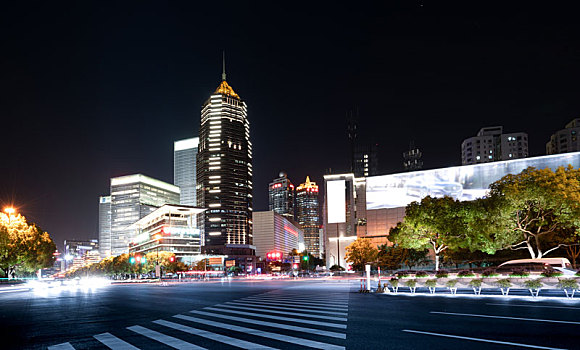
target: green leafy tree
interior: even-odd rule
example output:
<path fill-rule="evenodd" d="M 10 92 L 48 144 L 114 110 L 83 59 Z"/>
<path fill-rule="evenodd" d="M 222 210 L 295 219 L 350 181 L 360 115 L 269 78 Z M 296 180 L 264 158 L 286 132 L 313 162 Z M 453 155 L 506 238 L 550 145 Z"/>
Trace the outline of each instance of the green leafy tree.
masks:
<path fill-rule="evenodd" d="M 557 236 L 568 229 L 576 235 L 580 226 L 580 171 L 570 166 L 566 168 L 560 166 L 557 170 L 528 168 L 516 175 L 507 175 L 491 185 L 490 196 L 502 213 L 500 217 L 506 229 L 500 231 L 496 237 L 502 239 L 499 245 L 514 250 L 522 249 L 527 250 L 531 258 L 541 258 L 558 248 L 572 245 L 571 240 Z"/>
<path fill-rule="evenodd" d="M 363 270 L 365 265 L 371 263 L 375 263 L 377 258 L 378 250 L 371 242 L 370 240 L 361 238 L 357 238 L 353 243 L 346 247 L 346 251 L 345 260 L 352 264 L 353 269 L 358 271 Z"/>
<path fill-rule="evenodd" d="M 435 256 L 435 268 L 439 271 L 440 259 L 442 252 L 449 248 L 455 249 L 467 246 L 466 235 L 466 228 L 462 215 L 461 202 L 457 201 L 450 197 L 434 198 L 428 196 L 422 199 L 420 203 L 413 202 L 406 206 L 406 215 L 404 220 L 391 230 L 388 238 L 393 242 L 405 248 L 420 250 L 428 249 L 432 250 Z"/>
<path fill-rule="evenodd" d="M 399 246 L 389 246 L 386 244 L 379 246 L 378 251 L 377 265 L 389 270 L 396 270 L 406 265 L 410 270 L 415 266 L 425 263 L 430 260 L 427 258 L 428 250 L 420 250 L 403 248 Z"/>

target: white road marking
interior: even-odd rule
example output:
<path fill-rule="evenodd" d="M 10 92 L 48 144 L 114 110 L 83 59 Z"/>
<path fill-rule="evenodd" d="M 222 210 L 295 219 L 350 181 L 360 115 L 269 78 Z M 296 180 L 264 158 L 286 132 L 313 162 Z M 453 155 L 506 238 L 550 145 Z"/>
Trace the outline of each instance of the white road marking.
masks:
<path fill-rule="evenodd" d="M 206 312 L 197 310 L 189 312 L 196 314 L 212 317 L 224 319 L 231 321 L 235 321 L 269 327 L 289 330 L 306 333 L 342 339 L 346 339 L 346 334 L 322 330 L 314 328 L 308 328 L 284 324 L 266 321 L 261 321 L 253 319 L 247 318 L 238 317 L 230 315 L 225 315 L 217 313 Z"/>
<path fill-rule="evenodd" d="M 183 315 L 175 315 L 174 317 L 185 320 L 234 331 L 253 335 L 295 344 L 319 349 L 334 350 L 342 350 L 346 347 L 332 344 L 326 343 L 280 334 L 234 325 L 204 319 Z"/>
<path fill-rule="evenodd" d="M 312 309 L 329 310 L 348 311 L 348 307 L 343 306 L 339 306 L 333 307 L 335 306 L 323 306 L 303 305 L 302 303 L 298 302 L 284 302 L 270 301 L 248 300 L 248 302 L 257 303 L 262 303 L 268 305 L 272 305 L 295 306 L 299 306 L 306 309 Z M 246 300 L 242 301 L 246 302 Z"/>
<path fill-rule="evenodd" d="M 162 343 L 168 346 L 178 349 L 205 350 L 205 348 L 189 343 L 177 338 L 169 336 L 164 334 L 144 327 L 138 326 L 127 327 L 127 329 L 144 336 Z"/>
<path fill-rule="evenodd" d="M 263 306 L 261 311 L 270 313 L 286 315 L 293 316 L 299 316 L 311 318 L 323 319 L 337 321 L 342 321 L 346 322 L 348 320 L 347 318 L 328 316 L 299 313 L 295 313 L 286 311 L 266 310 Z M 255 307 L 250 308 L 250 307 L 221 304 L 216 305 L 216 306 L 243 310 L 256 311 Z M 289 310 L 294 310 L 293 308 Z"/>
<path fill-rule="evenodd" d="M 440 314 L 458 316 L 476 317 L 485 318 L 505 319 L 516 320 L 526 321 L 539 322 L 555 323 L 570 324 L 580 324 L 580 322 L 555 320 L 539 319 L 523 318 L 517 317 L 501 316 L 489 315 L 471 314 L 457 313 L 441 312 L 431 311 L 430 313 L 436 314 Z"/>
<path fill-rule="evenodd" d="M 519 307 L 528 307 L 543 308 L 547 308 L 566 309 L 572 309 L 576 310 L 580 309 L 579 307 L 570 307 L 558 306 L 538 305 L 517 304 L 512 304 L 492 303 L 486 303 L 486 305 L 508 306 Z"/>
<path fill-rule="evenodd" d="M 187 326 L 181 324 L 163 320 L 157 320 L 152 322 L 164 326 L 209 339 L 226 344 L 245 349 L 276 349 L 271 347 L 242 340 L 233 338 L 223 335 Z"/>
<path fill-rule="evenodd" d="M 285 321 L 310 324 L 315 325 L 327 327 L 345 329 L 347 328 L 346 324 L 341 324 L 315 321 L 303 319 L 285 317 L 277 316 L 246 312 L 231 310 L 224 309 L 215 307 L 205 307 L 204 309 L 223 312 L 236 314 L 248 316 L 253 316 L 263 318 Z"/>
<path fill-rule="evenodd" d="M 51 346 L 48 346 L 48 350 L 75 350 L 75 348 L 68 342 L 64 343 Z"/>
<path fill-rule="evenodd" d="M 408 330 L 406 329 L 402 331 L 412 333 L 428 335 L 443 337 L 460 339 L 474 341 L 489 343 L 493 343 L 497 344 L 508 345 L 537 349 L 556 350 L 564 350 L 566 349 L 539 346 L 526 344 L 510 342 L 492 340 L 486 339 L 469 337 L 446 334 L 437 333 L 420 331 L 414 330 Z"/>
<path fill-rule="evenodd" d="M 309 299 L 295 298 L 283 298 L 261 297 L 248 297 L 240 300 L 247 300 L 268 301 L 272 301 L 277 302 L 275 301 L 286 302 L 292 302 L 299 303 L 303 305 L 313 305 L 328 306 L 347 307 L 347 302 L 341 303 L 332 302 L 324 301 L 318 301 Z"/>
<path fill-rule="evenodd" d="M 242 305 L 259 307 L 269 309 L 274 309 L 289 310 L 294 311 L 307 312 L 321 314 L 325 314 L 343 316 L 348 316 L 348 313 L 344 312 L 323 311 L 319 310 L 315 310 L 298 307 L 286 306 L 274 306 L 267 304 L 260 303 L 254 302 L 226 302 L 226 304 Z"/>
<path fill-rule="evenodd" d="M 116 350 L 138 350 L 140 349 L 122 340 L 109 333 L 101 333 L 103 334 L 94 335 L 94 338 L 103 344 L 111 349 Z"/>

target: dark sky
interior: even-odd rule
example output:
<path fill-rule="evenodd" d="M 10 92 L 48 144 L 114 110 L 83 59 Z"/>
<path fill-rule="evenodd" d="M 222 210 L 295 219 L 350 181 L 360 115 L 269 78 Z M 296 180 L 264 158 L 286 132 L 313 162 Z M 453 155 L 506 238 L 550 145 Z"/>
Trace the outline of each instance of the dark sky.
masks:
<path fill-rule="evenodd" d="M 60 246 L 65 238 L 97 238 L 98 196 L 108 194 L 109 178 L 138 172 L 172 183 L 173 141 L 197 135 L 201 105 L 220 83 L 222 50 L 226 49 L 228 81 L 248 105 L 254 151 L 254 209 L 267 210 L 267 184 L 283 168 L 295 183 L 301 183 L 307 175 L 319 183 L 328 167 L 335 173 L 347 171 L 346 111 L 358 107 L 360 138 L 380 144 L 380 173 L 399 172 L 402 167 L 402 155 L 412 138 L 423 151 L 426 168 L 460 165 L 460 141 L 475 134 L 482 126 L 503 125 L 506 132 L 529 132 L 531 155 L 542 155 L 550 135 L 580 114 L 580 23 L 573 8 L 535 8 L 526 3 L 497 7 L 488 2 L 466 2 L 443 6 L 434 1 L 388 1 L 384 4 L 352 2 L 347 7 L 335 2 L 323 5 L 271 2 L 267 5 L 242 2 L 162 2 L 45 1 L 4 4 L 0 17 L 1 40 L 0 53 L 0 151 L 0 203 L 14 203 L 23 214 L 49 232 Z"/>

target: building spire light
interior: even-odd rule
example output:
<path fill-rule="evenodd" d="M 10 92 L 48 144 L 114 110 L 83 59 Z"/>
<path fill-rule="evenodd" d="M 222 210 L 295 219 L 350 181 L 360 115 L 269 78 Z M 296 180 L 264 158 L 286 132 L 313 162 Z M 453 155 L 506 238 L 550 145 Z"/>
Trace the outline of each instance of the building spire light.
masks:
<path fill-rule="evenodd" d="M 221 53 L 223 54 L 222 61 L 222 81 L 226 81 L 226 77 L 225 60 L 225 50 Z"/>

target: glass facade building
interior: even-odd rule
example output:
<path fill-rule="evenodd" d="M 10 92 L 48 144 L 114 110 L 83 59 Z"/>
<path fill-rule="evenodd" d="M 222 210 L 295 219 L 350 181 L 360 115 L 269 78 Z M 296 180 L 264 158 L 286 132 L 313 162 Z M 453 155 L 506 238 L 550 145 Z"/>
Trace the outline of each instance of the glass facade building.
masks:
<path fill-rule="evenodd" d="M 131 227 L 135 222 L 144 217 L 165 204 L 179 204 L 180 191 L 178 187 L 140 174 L 111 178 L 111 255 L 114 256 L 128 252 L 129 243 L 133 242 L 135 231 Z"/>
<path fill-rule="evenodd" d="M 174 142 L 174 184 L 180 188 L 180 204 L 184 205 L 193 206 L 197 205 L 196 194 L 196 184 L 197 180 L 196 167 L 199 138 L 191 138 L 187 139 L 181 140 Z"/>
<path fill-rule="evenodd" d="M 305 243 L 302 229 L 292 220 L 273 211 L 264 211 L 262 212 L 253 212 L 253 219 L 254 241 L 256 248 L 256 256 L 266 257 L 266 253 L 276 250 L 286 255 L 294 249 L 300 250 L 300 246 Z"/>
<path fill-rule="evenodd" d="M 294 211 L 294 204 L 295 190 L 294 186 L 288 178 L 286 172 L 280 172 L 279 178 L 273 180 L 273 182 L 269 184 L 269 210 L 294 219 L 295 212 Z"/>
<path fill-rule="evenodd" d="M 210 254 L 223 254 L 227 245 L 244 246 L 250 247 L 252 240 L 252 147 L 250 140 L 250 123 L 247 116 L 247 106 L 226 82 L 224 73 L 222 82 L 202 107 L 197 164 L 197 207 L 208 208 L 203 216 L 201 227 L 204 233 L 204 251 Z"/>
<path fill-rule="evenodd" d="M 315 182 L 311 182 L 307 175 L 306 181 L 298 186 L 296 189 L 296 220 L 301 227 L 304 233 L 304 241 L 306 250 L 312 254 L 321 257 L 321 245 L 324 243 L 320 241 L 319 236 L 320 217 L 319 216 L 319 201 L 318 199 L 319 189 Z"/>
<path fill-rule="evenodd" d="M 201 231 L 197 226 L 197 215 L 205 210 L 189 206 L 170 205 L 168 204 L 154 211 L 137 221 L 131 228 L 135 231 L 133 241 L 130 246 L 129 253 L 140 253 L 145 254 L 153 252 L 165 251 L 173 253 L 179 261 L 189 264 L 200 260 L 201 248 Z"/>
<path fill-rule="evenodd" d="M 111 256 L 111 196 L 100 196 L 99 199 L 99 239 L 100 245 L 99 249 L 100 257 L 103 258 Z"/>

